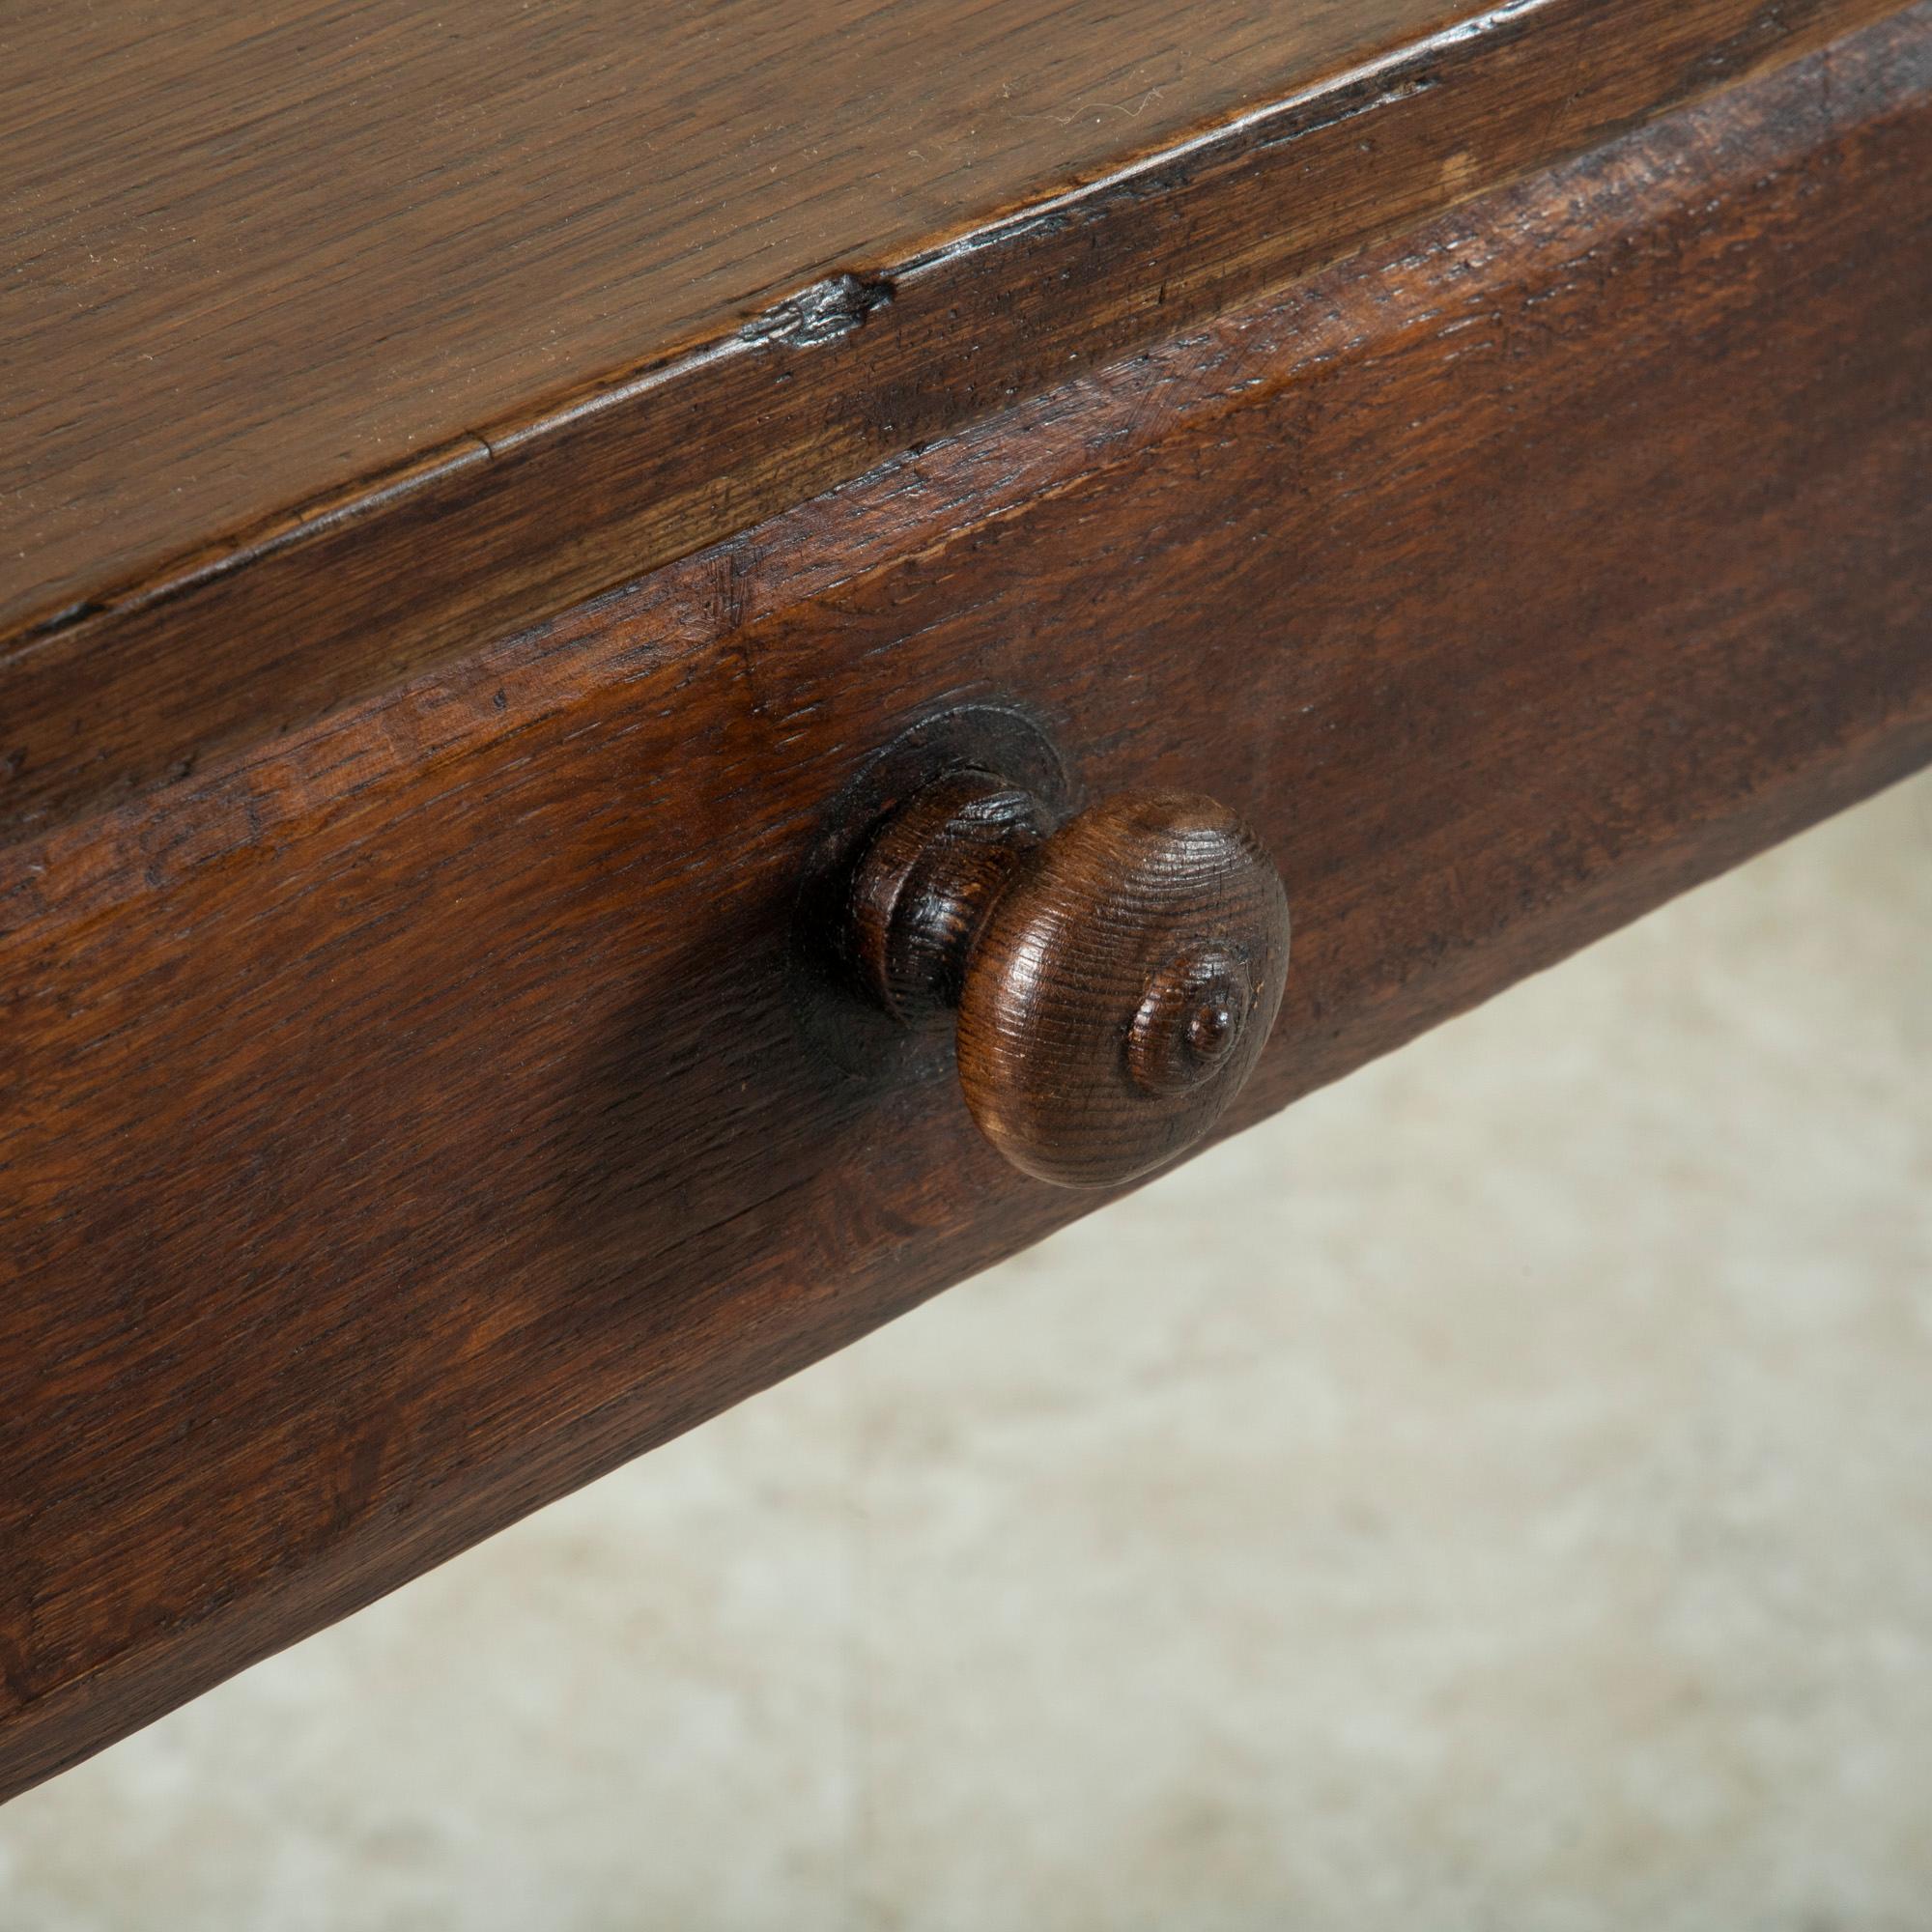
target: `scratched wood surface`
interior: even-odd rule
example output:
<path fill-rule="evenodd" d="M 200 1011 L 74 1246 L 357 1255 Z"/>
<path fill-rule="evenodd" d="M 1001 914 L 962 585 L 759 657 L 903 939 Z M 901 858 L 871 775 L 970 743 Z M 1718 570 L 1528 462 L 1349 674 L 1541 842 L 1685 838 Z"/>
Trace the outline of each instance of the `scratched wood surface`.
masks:
<path fill-rule="evenodd" d="M 1931 756 L 1932 9 L 1921 5 L 1567 165 L 1462 206 L 1352 261 L 1055 388 L 591 604 L 128 803 L 0 850 L 0 1788 L 19 1788 L 1021 1245 L 1091 1203 L 1018 1176 L 976 1135 L 948 1066 L 854 1078 L 816 1053 L 787 988 L 793 901 L 830 805 L 876 746 L 949 698 L 1009 699 L 1046 719 L 1094 792 L 1154 785 L 1212 794 L 1255 825 L 1289 884 L 1297 934 L 1282 1021 L 1233 1121 L 1278 1107 Z"/>
<path fill-rule="evenodd" d="M 646 9 L 599 0 L 425 8 L 410 0 L 286 0 L 242 9 L 221 0 L 20 0 L 0 11 L 0 838 L 190 770 L 224 748 L 296 727 L 450 654 L 505 637 L 1100 360 L 1169 333 L 1418 217 L 1882 15 L 1896 0 L 1120 0 L 1103 14 L 1044 0 L 733 1 Z"/>

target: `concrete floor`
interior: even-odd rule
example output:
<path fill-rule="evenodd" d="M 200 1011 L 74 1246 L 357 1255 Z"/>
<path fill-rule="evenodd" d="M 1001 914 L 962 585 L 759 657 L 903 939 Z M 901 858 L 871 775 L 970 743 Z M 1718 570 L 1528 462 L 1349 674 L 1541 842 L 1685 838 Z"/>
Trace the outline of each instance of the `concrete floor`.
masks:
<path fill-rule="evenodd" d="M 0 1812 L 0 1927 L 9 1932 L 671 1928 L 1373 1928 L 1811 1932 L 1932 1927 L 1932 781 L 1918 781 L 1750 867 L 433 1575 Z"/>

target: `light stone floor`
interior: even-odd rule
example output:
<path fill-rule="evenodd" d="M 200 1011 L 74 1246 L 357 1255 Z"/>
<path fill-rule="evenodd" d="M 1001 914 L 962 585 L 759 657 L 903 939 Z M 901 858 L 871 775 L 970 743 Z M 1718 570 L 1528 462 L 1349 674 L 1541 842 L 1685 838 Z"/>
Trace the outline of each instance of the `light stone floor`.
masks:
<path fill-rule="evenodd" d="M 9 1932 L 903 1927 L 927 1932 L 1165 1927 L 1428 1932 L 1877 1932 L 1932 1924 L 1932 781 L 1918 781 L 1748 867 L 510 1533 L 0 1811 L 0 1927 Z"/>

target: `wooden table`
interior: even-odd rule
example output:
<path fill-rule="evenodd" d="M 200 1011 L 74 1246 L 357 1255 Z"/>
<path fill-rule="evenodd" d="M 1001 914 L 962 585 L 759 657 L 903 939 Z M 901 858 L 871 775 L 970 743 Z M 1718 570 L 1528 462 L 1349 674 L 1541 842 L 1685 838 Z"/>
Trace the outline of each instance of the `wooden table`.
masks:
<path fill-rule="evenodd" d="M 1283 4 L 708 5 L 69 5 L 27 0 L 3 20 L 0 501 L 0 1792 L 19 1789 L 1106 1200 L 1153 1162 L 1264 1116 L 1932 756 L 1932 5 L 1881 0 L 1283 0 Z"/>

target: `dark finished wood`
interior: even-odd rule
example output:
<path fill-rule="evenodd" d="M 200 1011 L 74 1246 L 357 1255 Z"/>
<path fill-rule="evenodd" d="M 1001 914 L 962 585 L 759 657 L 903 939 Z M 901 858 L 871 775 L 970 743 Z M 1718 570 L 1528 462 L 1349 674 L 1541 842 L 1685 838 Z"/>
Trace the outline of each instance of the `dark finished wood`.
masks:
<path fill-rule="evenodd" d="M 800 934 L 801 947 L 817 955 L 825 977 L 848 980 L 857 996 L 871 1001 L 905 1028 L 951 1030 L 971 953 L 998 895 L 1007 889 L 1019 862 L 1051 835 L 1051 814 L 1032 792 L 961 754 L 938 759 L 910 794 L 859 832 L 844 883 L 835 876 L 814 898 L 823 905 L 824 930 Z"/>
<path fill-rule="evenodd" d="M 1251 1074 L 1278 1012 L 1289 962 L 1290 916 L 1280 878 L 1253 832 L 1214 801 L 1181 793 L 1128 791 L 1094 804 L 1056 826 L 1049 804 L 981 765 L 950 761 L 863 835 L 847 890 L 827 895 L 841 926 L 817 947 L 828 967 L 845 966 L 865 995 L 911 1028 L 956 1010 L 956 1064 L 967 1109 L 988 1141 L 1024 1173 L 1058 1185 L 1115 1186 L 1167 1163 L 1205 1135 Z"/>
<path fill-rule="evenodd" d="M 0 21 L 0 67 L 14 86 L 8 179 L 7 403 L 0 462 L 0 833 L 34 828 L 269 736 L 708 544 L 1092 363 L 1172 332 L 1453 202 L 1889 12 L 1889 0 L 1306 0 L 1281 6 L 1122 4 L 1106 19 L 1038 0 L 893 7 L 735 5 L 649 19 L 591 4 L 428 12 L 404 0 L 130 11 L 46 3 Z"/>
<path fill-rule="evenodd" d="M 1289 913 L 1280 881 L 1255 834 L 1217 802 L 1190 793 L 1124 791 L 1089 808 L 1022 858 L 965 962 L 956 1042 L 958 1075 L 969 1112 L 991 1144 L 1026 1174 L 1065 1186 L 1113 1186 L 1158 1168 L 1199 1141 L 1245 1083 L 1275 1021 L 1289 964 Z"/>
<path fill-rule="evenodd" d="M 1094 795 L 1143 785 L 1210 793 L 1253 823 L 1294 891 L 1296 955 L 1280 1025 L 1230 1123 L 1274 1109 L 1932 756 L 1932 506 L 1924 487 L 1932 399 L 1932 27 L 1922 10 L 1101 372 L 541 628 L 130 806 L 0 853 L 0 1195 L 1 1778 L 20 1787 L 1061 1224 L 1096 1198 L 1037 1186 L 981 1144 L 945 1069 L 869 1082 L 827 1063 L 780 993 L 798 881 L 834 802 L 871 751 L 949 696 L 1003 696 L 1043 716 Z"/>

